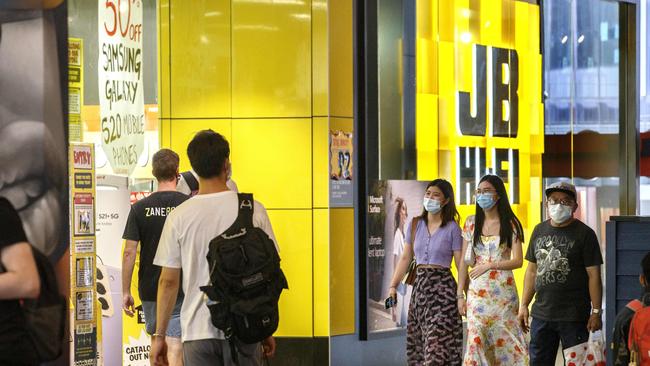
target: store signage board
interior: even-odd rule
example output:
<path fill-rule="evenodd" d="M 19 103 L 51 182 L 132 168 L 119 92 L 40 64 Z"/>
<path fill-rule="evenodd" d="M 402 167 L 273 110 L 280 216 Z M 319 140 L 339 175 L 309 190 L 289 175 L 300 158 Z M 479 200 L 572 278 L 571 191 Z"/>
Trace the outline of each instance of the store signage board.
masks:
<path fill-rule="evenodd" d="M 473 44 L 472 53 L 473 93 L 458 91 L 457 116 L 457 130 L 460 136 L 478 136 L 488 138 L 495 137 L 509 139 L 518 137 L 519 121 L 519 99 L 518 95 L 519 79 L 519 61 L 516 50 Z M 472 196 L 477 183 L 483 175 L 490 173 L 499 176 L 508 186 L 510 202 L 515 204 L 519 203 L 519 150 L 515 148 L 491 148 L 491 165 L 487 165 L 486 148 L 475 146 L 458 146 L 456 150 L 456 159 L 457 163 L 456 176 L 457 187 L 456 194 L 458 203 L 464 205 L 472 204 Z"/>
<path fill-rule="evenodd" d="M 101 138 L 102 148 L 115 174 L 130 175 L 133 171 L 144 148 L 145 118 L 143 84 L 143 5 L 141 0 L 110 0 L 106 1 L 98 1 L 98 52 L 98 78 Z"/>

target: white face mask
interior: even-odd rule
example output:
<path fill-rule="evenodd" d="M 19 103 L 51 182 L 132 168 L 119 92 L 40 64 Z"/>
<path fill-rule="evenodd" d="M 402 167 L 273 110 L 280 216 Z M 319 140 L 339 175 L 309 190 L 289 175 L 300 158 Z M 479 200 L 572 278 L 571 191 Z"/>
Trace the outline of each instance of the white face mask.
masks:
<path fill-rule="evenodd" d="M 441 211 L 442 207 L 440 201 L 436 199 L 433 199 L 425 197 L 423 200 L 423 205 L 426 211 L 435 214 Z"/>
<path fill-rule="evenodd" d="M 559 204 L 549 205 L 548 207 L 548 211 L 552 221 L 557 224 L 561 224 L 565 222 L 571 218 L 573 211 L 572 207 L 563 205 Z"/>

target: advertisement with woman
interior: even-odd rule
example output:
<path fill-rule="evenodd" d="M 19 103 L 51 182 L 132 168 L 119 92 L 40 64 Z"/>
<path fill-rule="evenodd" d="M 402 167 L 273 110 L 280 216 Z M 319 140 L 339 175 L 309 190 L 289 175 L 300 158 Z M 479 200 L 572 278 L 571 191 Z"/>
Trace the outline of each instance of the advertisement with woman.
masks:
<path fill-rule="evenodd" d="M 388 180 L 384 181 L 376 181 L 371 188 L 369 200 L 368 215 L 368 249 L 367 253 L 368 269 L 368 333 L 406 328 L 408 310 L 412 287 L 402 283 L 397 288 L 397 304 L 387 309 L 385 302 L 394 270 L 404 250 L 406 235 L 413 217 L 421 215 L 423 210 L 422 201 L 422 192 L 426 189 L 427 182 L 423 182 L 407 180 Z"/>
<path fill-rule="evenodd" d="M 28 242 L 47 256 L 56 268 L 59 288 L 67 296 L 70 278 L 68 248 L 67 128 L 65 116 L 67 108 L 67 81 L 66 62 L 67 57 L 66 10 L 64 1 L 2 1 L 0 5 L 0 167 L 0 196 L 8 199 L 19 214 Z M 67 347 L 64 347 L 64 354 L 56 364 L 68 364 Z"/>

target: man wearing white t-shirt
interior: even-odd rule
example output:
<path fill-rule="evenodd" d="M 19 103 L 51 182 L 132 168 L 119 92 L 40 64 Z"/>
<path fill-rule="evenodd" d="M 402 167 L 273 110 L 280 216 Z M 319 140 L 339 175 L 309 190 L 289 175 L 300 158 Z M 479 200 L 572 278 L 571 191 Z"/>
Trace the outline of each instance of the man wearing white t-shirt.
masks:
<path fill-rule="evenodd" d="M 167 217 L 154 261 L 162 270 L 158 286 L 157 329 L 152 338 L 151 359 L 154 365 L 167 365 L 165 340 L 164 336 L 180 283 L 180 274 L 182 269 L 182 287 L 185 294 L 181 312 L 181 322 L 184 362 L 185 366 L 222 365 L 233 365 L 229 344 L 221 331 L 212 325 L 210 313 L 206 304 L 207 299 L 198 288 L 210 282 L 207 255 L 210 241 L 228 229 L 235 221 L 238 215 L 238 194 L 229 189 L 226 183 L 230 168 L 229 145 L 223 136 L 211 130 L 205 130 L 197 133 L 188 146 L 187 152 L 192 168 L 199 178 L 199 191 L 197 195 L 181 204 Z M 275 351 L 275 340 L 271 336 L 259 344 L 237 344 L 238 366 L 261 365 L 262 355 L 272 357 Z M 277 245 L 266 210 L 260 202 L 254 201 L 253 225 L 264 230 Z"/>

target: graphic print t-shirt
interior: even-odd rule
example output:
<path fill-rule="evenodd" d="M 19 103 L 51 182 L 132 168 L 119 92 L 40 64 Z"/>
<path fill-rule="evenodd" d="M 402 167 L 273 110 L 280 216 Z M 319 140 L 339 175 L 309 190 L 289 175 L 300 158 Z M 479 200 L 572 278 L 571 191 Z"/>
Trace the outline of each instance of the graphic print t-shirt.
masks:
<path fill-rule="evenodd" d="M 122 239 L 140 241 L 140 263 L 138 273 L 139 284 L 138 288 L 141 301 L 156 301 L 157 289 L 161 268 L 152 264 L 156 252 L 165 221 L 170 212 L 190 197 L 186 195 L 173 191 L 156 192 L 132 205 Z"/>
<path fill-rule="evenodd" d="M 599 245 L 596 235 L 592 229 L 577 219 L 565 227 L 553 227 L 548 220 L 537 225 L 533 232 L 526 255 L 528 261 L 537 264 L 537 273 L 535 287 L 536 295 L 531 314 L 534 318 L 550 321 L 587 321 L 591 308 L 586 267 L 596 266 L 603 263 Z"/>

